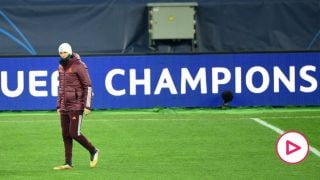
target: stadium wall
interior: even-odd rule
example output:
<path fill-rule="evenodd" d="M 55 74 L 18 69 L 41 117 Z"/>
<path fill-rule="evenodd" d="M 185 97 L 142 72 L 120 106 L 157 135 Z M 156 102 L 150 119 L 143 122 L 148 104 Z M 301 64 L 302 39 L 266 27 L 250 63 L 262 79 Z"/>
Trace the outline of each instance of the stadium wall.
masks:
<path fill-rule="evenodd" d="M 92 80 L 94 93 L 93 108 L 101 109 L 114 108 L 141 108 L 164 107 L 217 107 L 222 105 L 221 93 L 226 90 L 234 92 L 234 99 L 229 105 L 234 106 L 295 106 L 320 105 L 319 93 L 320 65 L 320 52 L 271 53 L 225 54 L 201 54 L 167 55 L 107 56 L 84 56 L 83 60 L 88 66 Z M 58 83 L 57 79 L 58 57 L 1 57 L 0 62 L 0 78 L 1 82 L 0 91 L 0 110 L 47 110 L 56 108 Z"/>
<path fill-rule="evenodd" d="M 151 2 L 182 2 L 177 0 L 92 0 L 49 0 L 45 1 L 33 0 L 0 0 L 0 55 L 56 55 L 58 45 L 63 42 L 69 42 L 82 54 L 121 53 L 121 54 L 146 52 L 151 51 L 148 47 L 148 21 L 146 3 Z M 196 0 L 199 5 L 197 9 L 197 26 L 198 52 L 228 52 L 251 51 L 281 51 L 320 50 L 320 4 L 319 0 L 200 0 Z M 191 51 L 187 48 L 182 48 L 174 47 L 175 51 L 182 52 Z"/>

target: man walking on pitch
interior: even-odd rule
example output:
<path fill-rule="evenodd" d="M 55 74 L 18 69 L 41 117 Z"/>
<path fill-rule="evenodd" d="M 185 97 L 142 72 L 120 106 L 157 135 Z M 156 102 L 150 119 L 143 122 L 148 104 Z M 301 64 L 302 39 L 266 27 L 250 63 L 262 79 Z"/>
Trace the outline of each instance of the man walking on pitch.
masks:
<path fill-rule="evenodd" d="M 60 117 L 61 123 L 62 135 L 64 143 L 65 153 L 65 164 L 60 166 L 54 167 L 55 171 L 56 170 L 72 169 L 72 154 L 73 140 L 75 140 L 88 150 L 90 154 L 90 167 L 94 167 L 97 165 L 99 152 L 80 131 L 82 120 L 83 114 L 88 115 L 90 112 L 92 93 L 91 81 L 88 72 L 86 65 L 82 62 L 79 55 L 75 53 L 73 53 L 70 44 L 66 43 L 62 43 L 59 47 L 59 54 L 61 58 L 59 68 L 59 93 L 57 103 L 57 112 Z"/>

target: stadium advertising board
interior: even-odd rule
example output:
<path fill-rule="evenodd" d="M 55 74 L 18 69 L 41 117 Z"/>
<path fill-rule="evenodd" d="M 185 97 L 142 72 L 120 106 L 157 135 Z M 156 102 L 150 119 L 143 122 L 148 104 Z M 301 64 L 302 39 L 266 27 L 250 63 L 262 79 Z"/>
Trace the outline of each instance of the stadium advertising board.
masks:
<path fill-rule="evenodd" d="M 93 84 L 94 95 L 93 108 L 103 109 L 110 108 L 140 108 L 163 107 L 216 107 L 222 105 L 221 93 L 226 90 L 234 92 L 234 98 L 230 105 L 235 106 L 289 106 L 320 105 L 318 85 L 320 77 L 320 53 L 267 53 L 245 54 L 199 54 L 177 55 L 149 55 L 127 56 L 96 56 L 82 57 L 83 61 L 87 64 Z M 40 110 L 55 109 L 59 83 L 57 82 L 58 74 L 57 70 L 59 57 L 1 57 L 0 62 L 0 97 L 1 103 L 0 110 Z"/>

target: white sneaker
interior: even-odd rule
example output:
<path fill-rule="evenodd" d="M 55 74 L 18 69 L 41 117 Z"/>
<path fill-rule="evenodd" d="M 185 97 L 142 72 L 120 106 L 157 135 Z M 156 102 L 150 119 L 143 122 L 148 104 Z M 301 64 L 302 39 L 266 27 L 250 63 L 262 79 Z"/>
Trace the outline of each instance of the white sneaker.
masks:
<path fill-rule="evenodd" d="M 90 160 L 90 167 L 92 168 L 96 167 L 96 166 L 98 162 L 98 158 L 100 151 L 101 150 L 97 149 L 96 150 L 95 154 L 91 155 Z"/>
<path fill-rule="evenodd" d="M 68 164 L 64 164 L 66 165 L 57 166 L 52 169 L 56 170 L 68 170 L 74 168 L 70 165 Z"/>

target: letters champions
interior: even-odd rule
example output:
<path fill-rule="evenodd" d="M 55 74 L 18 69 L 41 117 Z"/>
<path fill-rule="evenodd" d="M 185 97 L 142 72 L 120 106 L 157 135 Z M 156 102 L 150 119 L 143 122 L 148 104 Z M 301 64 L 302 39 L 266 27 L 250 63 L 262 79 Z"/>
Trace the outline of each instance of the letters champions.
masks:
<path fill-rule="evenodd" d="M 133 69 L 112 69 L 105 73 L 104 82 L 92 82 L 95 83 L 104 83 L 105 89 L 95 89 L 95 91 L 103 91 L 113 96 L 121 96 L 128 95 L 133 96 L 139 93 L 145 95 L 159 95 L 164 91 L 168 92 L 173 95 L 186 94 L 191 91 L 197 91 L 201 94 L 218 94 L 220 89 L 224 86 L 232 84 L 234 92 L 240 94 L 244 90 L 257 94 L 267 92 L 280 93 L 280 86 L 286 87 L 284 91 L 291 93 L 299 92 L 308 93 L 315 92 L 318 86 L 316 66 L 310 65 L 306 65 L 301 67 L 290 66 L 284 69 L 274 65 L 271 71 L 261 66 L 254 66 L 245 70 L 241 67 L 236 67 L 233 69 L 222 67 L 211 67 L 213 68 L 200 67 L 196 70 L 191 71 L 187 68 L 180 68 L 179 71 L 166 68 L 161 69 L 159 74 L 153 73 L 152 69 L 146 68 L 141 70 Z M 56 71 L 50 74 L 44 70 L 39 70 L 35 71 L 22 71 L 12 72 L 0 71 L 1 87 L 1 91 L 2 95 L 13 98 L 19 96 L 23 93 L 29 93 L 31 96 L 38 97 L 58 96 L 58 72 Z M 141 87 L 141 91 L 137 91 L 137 87 Z M 130 83 L 128 84 L 120 83 L 118 81 Z M 139 72 L 139 77 L 136 76 Z"/>

